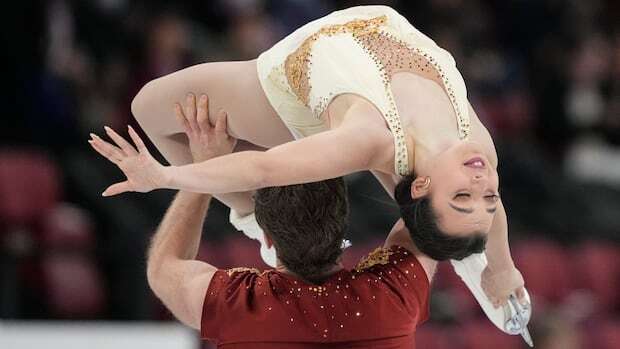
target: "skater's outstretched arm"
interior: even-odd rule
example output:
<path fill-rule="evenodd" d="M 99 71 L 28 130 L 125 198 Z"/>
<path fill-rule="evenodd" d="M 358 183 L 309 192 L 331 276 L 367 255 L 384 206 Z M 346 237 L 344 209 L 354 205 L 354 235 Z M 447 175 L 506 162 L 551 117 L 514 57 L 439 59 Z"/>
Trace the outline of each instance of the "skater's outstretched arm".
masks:
<path fill-rule="evenodd" d="M 488 261 L 488 265 L 482 276 L 482 286 L 489 299 L 497 306 L 506 304 L 508 297 L 511 293 L 515 293 L 519 299 L 524 297 L 523 287 L 524 283 L 522 276 L 515 266 L 510 252 L 508 238 L 508 228 L 507 217 L 503 203 L 499 199 L 496 213 L 488 235 L 485 253 Z"/>
<path fill-rule="evenodd" d="M 325 132 L 273 148 L 265 152 L 242 152 L 198 164 L 168 168 L 167 187 L 200 192 L 209 192 L 244 191 L 266 187 L 287 185 L 324 180 L 372 168 L 374 159 L 379 151 L 386 148 L 385 141 L 372 136 L 363 128 L 343 126 L 337 129 Z"/>
<path fill-rule="evenodd" d="M 164 167 L 152 158 L 138 135 L 130 129 L 130 135 L 140 151 L 136 153 L 125 153 L 122 148 L 124 140 L 108 128 L 108 133 L 118 145 L 115 146 L 94 135 L 92 143 L 96 150 L 112 162 L 118 165 L 127 177 L 126 181 L 112 185 L 104 192 L 105 196 L 114 195 L 128 191 L 146 192 L 160 188 L 165 188 L 214 194 L 254 190 L 263 187 L 278 186 L 318 181 L 368 169 L 386 169 L 393 166 L 393 138 L 389 130 L 382 124 L 378 125 L 382 120 L 372 117 L 368 118 L 369 122 L 351 122 L 345 117 L 343 124 L 336 129 L 320 133 L 306 138 L 281 145 L 264 152 L 251 151 L 235 153 L 193 165 Z M 355 115 L 357 119 L 365 115 Z"/>
<path fill-rule="evenodd" d="M 510 254 L 508 239 L 508 231 L 507 216 L 501 198 L 497 203 L 497 210 L 493 220 L 487 241 L 486 249 L 486 253 L 489 265 L 496 269 L 506 269 L 513 268 L 514 264 Z"/>

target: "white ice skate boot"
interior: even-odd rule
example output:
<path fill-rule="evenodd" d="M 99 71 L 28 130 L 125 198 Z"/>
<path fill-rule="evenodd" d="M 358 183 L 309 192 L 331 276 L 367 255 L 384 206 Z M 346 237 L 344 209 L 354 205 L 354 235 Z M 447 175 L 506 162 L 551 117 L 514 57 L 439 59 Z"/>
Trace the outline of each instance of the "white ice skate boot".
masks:
<path fill-rule="evenodd" d="M 231 209 L 230 214 L 230 222 L 236 229 L 241 231 L 248 237 L 255 240 L 258 240 L 261 246 L 260 249 L 260 254 L 263 261 L 270 267 L 275 268 L 277 263 L 277 258 L 275 249 L 272 245 L 269 249 L 265 241 L 264 232 L 257 222 L 254 213 L 242 217 L 235 211 Z"/>
<path fill-rule="evenodd" d="M 532 307 L 530 297 L 526 289 L 525 292 L 525 304 L 519 302 L 514 294 L 510 295 L 508 303 L 502 307 L 495 308 L 484 292 L 481 285 L 481 276 L 488 263 L 484 252 L 467 257 L 460 261 L 455 260 L 451 260 L 454 270 L 460 277 L 470 290 L 488 318 L 498 328 L 507 334 L 514 335 L 520 334 L 529 346 L 533 348 L 533 343 L 527 327 L 531 316 Z"/>

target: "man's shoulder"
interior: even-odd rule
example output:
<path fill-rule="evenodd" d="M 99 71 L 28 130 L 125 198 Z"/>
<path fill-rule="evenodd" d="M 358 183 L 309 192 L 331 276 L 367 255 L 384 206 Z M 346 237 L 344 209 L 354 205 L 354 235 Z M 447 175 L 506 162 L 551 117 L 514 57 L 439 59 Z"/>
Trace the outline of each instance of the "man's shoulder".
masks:
<path fill-rule="evenodd" d="M 382 265 L 397 264 L 399 259 L 405 257 L 411 253 L 403 247 L 395 245 L 389 247 L 381 246 L 378 247 L 360 260 L 354 269 L 359 273 L 378 265 Z"/>
<path fill-rule="evenodd" d="M 225 290 L 229 293 L 238 288 L 244 286 L 243 288 L 248 289 L 254 286 L 257 282 L 257 281 L 264 277 L 273 270 L 266 270 L 262 271 L 256 268 L 248 267 L 233 267 L 235 268 L 222 269 L 218 269 L 215 273 L 207 290 L 207 297 L 211 296 L 215 296 Z"/>
<path fill-rule="evenodd" d="M 237 274 L 244 275 L 261 275 L 263 272 L 256 268 L 246 267 L 235 267 L 233 268 L 220 270 L 220 271 L 225 273 L 230 277 Z"/>
<path fill-rule="evenodd" d="M 413 273 L 416 277 L 421 276 L 420 282 L 425 285 L 430 285 L 430 278 L 426 266 L 414 252 L 407 248 L 399 245 L 392 245 L 388 247 L 384 246 L 378 247 L 360 260 L 353 270 L 356 273 L 378 273 L 382 274 L 385 272 L 397 271 L 406 274 Z"/>

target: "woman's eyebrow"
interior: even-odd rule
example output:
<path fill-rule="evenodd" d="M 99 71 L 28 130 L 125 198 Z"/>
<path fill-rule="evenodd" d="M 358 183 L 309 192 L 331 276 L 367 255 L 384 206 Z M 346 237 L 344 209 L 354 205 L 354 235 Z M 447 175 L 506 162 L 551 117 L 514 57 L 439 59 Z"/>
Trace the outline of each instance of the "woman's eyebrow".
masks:
<path fill-rule="evenodd" d="M 451 203 L 449 203 L 449 206 L 455 210 L 459 212 L 468 214 L 473 213 L 474 210 L 470 208 L 464 208 L 456 206 Z"/>
<path fill-rule="evenodd" d="M 455 210 L 462 213 L 468 214 L 473 213 L 474 210 L 470 208 L 464 208 L 456 206 L 451 203 L 449 203 L 449 206 Z M 492 208 L 486 209 L 487 212 L 492 214 L 496 212 L 497 208 L 498 207 L 494 207 Z"/>

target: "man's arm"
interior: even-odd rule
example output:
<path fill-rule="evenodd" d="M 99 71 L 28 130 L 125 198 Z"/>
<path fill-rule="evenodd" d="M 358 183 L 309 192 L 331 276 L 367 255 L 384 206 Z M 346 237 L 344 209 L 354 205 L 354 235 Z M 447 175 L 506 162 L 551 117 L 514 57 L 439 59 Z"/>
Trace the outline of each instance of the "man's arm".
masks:
<path fill-rule="evenodd" d="M 217 268 L 207 263 L 195 260 L 199 247 L 203 224 L 211 198 L 209 195 L 184 192 L 179 192 L 164 217 L 152 241 L 147 260 L 147 276 L 149 284 L 153 291 L 176 317 L 183 323 L 196 329 L 200 329 L 202 307 L 206 291 Z"/>
<path fill-rule="evenodd" d="M 211 198 L 209 195 L 185 192 L 179 192 L 166 214 L 153 239 L 147 262 L 147 275 L 149 283 L 154 292 L 178 319 L 193 328 L 200 329 L 204 298 L 212 278 L 217 269 L 211 265 L 195 260 L 199 248 L 202 229 Z M 189 99 L 185 114 L 180 105 L 176 105 L 175 112 L 187 135 L 192 156 L 194 162 L 203 161 L 230 153 L 236 145 L 236 140 L 227 134 L 226 113 L 219 113 L 214 128 L 210 125 L 207 113 L 207 99 L 203 94 L 197 108 L 195 98 Z M 236 209 L 253 212 L 253 203 L 248 193 L 225 194 L 226 199 L 236 201 L 239 205 Z"/>

